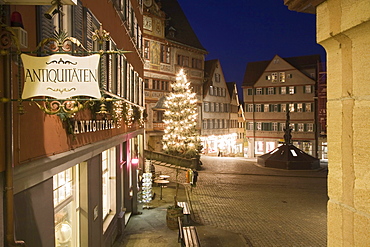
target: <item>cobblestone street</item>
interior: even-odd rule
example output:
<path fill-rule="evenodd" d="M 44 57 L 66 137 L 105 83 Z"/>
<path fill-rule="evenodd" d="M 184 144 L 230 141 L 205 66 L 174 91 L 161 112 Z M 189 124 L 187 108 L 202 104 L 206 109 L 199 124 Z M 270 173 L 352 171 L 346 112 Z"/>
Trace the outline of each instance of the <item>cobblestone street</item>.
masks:
<path fill-rule="evenodd" d="M 254 164 L 255 160 L 248 160 L 244 158 L 234 158 L 202 156 L 203 168 L 199 173 L 197 186 L 191 189 L 187 186 L 190 199 L 194 213 L 194 220 L 201 225 L 208 225 L 240 234 L 250 246 L 258 247 L 273 246 L 326 246 L 326 215 L 327 191 L 326 180 L 327 170 L 325 166 L 321 171 L 293 171 L 279 170 L 259 167 Z M 175 178 L 174 170 L 166 167 L 156 166 L 157 170 L 167 174 L 172 173 L 170 178 Z M 181 171 L 178 177 L 179 182 L 185 182 L 185 172 Z"/>

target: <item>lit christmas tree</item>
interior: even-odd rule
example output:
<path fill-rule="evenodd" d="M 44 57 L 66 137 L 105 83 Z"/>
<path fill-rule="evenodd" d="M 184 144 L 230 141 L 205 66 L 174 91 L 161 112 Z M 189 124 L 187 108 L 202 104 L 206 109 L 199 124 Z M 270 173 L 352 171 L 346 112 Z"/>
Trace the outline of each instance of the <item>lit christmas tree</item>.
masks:
<path fill-rule="evenodd" d="M 196 94 L 191 92 L 190 84 L 187 80 L 186 75 L 182 69 L 178 74 L 175 82 L 171 84 L 173 91 L 166 98 L 164 105 L 167 109 L 164 114 L 164 122 L 166 126 L 163 137 L 163 147 L 164 151 L 172 155 L 183 156 L 190 158 L 198 155 L 201 148 L 200 142 L 196 128 L 197 114 L 197 103 Z"/>

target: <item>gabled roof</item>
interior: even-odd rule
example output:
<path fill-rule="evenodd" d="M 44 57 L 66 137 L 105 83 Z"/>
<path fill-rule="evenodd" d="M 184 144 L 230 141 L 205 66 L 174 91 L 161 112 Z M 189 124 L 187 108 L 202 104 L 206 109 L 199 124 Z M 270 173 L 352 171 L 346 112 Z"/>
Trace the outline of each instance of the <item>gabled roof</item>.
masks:
<path fill-rule="evenodd" d="M 258 80 L 264 72 L 272 60 L 267 60 L 269 61 L 265 61 L 251 62 L 247 64 L 242 86 L 253 86 Z M 291 65 L 297 69 L 304 73 L 305 72 L 301 71 L 307 68 L 312 68 L 313 66 L 317 66 L 318 62 L 320 62 L 320 55 L 309 55 L 307 56 L 300 56 L 296 57 L 282 58 L 283 59 Z M 274 58 L 278 56 L 277 54 Z"/>
<path fill-rule="evenodd" d="M 195 48 L 206 51 L 207 50 L 203 47 L 194 31 L 191 26 L 187 18 L 177 0 L 161 0 L 161 8 L 166 14 L 167 23 L 166 30 L 166 38 L 173 41 Z M 169 35 L 169 30 L 174 31 L 174 35 Z"/>
<path fill-rule="evenodd" d="M 235 82 L 228 82 L 226 83 L 230 97 L 234 96 L 233 95 L 236 84 Z"/>
<path fill-rule="evenodd" d="M 214 60 L 209 60 L 205 61 L 204 70 L 204 80 L 205 80 L 203 84 L 203 95 L 206 96 L 208 92 L 209 88 L 212 84 L 212 80 L 214 72 L 216 68 L 217 64 L 219 64 L 219 60 L 217 59 L 212 59 Z"/>

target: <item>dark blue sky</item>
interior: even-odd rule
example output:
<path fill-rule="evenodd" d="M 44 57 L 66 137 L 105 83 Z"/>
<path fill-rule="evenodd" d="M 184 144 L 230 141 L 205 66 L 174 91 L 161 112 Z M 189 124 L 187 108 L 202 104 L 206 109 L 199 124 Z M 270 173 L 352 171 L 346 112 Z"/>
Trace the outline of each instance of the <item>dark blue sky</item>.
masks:
<path fill-rule="evenodd" d="M 306 55 L 320 54 L 323 61 L 326 61 L 325 51 L 320 45 L 316 44 L 316 38 L 315 15 L 295 12 L 290 10 L 283 4 L 284 0 L 178 0 L 189 21 L 202 44 L 209 53 L 206 57 L 206 60 L 215 59 L 219 59 L 227 82 L 236 82 L 241 85 L 247 63 L 256 61 L 269 60 L 273 58 L 275 54 L 285 57 L 301 56 Z"/>

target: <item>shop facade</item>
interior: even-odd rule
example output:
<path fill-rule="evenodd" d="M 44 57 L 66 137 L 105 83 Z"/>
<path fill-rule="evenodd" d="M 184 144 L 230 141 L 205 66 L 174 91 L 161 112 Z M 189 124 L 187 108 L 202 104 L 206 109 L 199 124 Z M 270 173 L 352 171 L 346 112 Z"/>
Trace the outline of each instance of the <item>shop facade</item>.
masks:
<path fill-rule="evenodd" d="M 5 247 L 24 242 L 28 246 L 112 246 L 115 240 L 121 236 L 131 215 L 136 214 L 140 187 L 139 178 L 143 172 L 144 122 L 143 66 L 141 50 L 142 6 L 136 1 L 56 1 L 52 4 L 46 0 L 44 6 L 18 1 L 2 5 L 2 35 L 9 39 L 10 45 L 3 44 L 0 64 L 1 110 L 0 150 L 3 154 L 0 162 L 2 191 L 7 188 L 2 202 L 4 219 L 0 231 Z M 97 66 L 92 69 L 83 65 L 82 60 L 87 58 L 87 64 L 91 64 L 94 56 L 98 58 Z M 50 59 L 41 66 L 40 59 Z M 29 57 L 31 62 L 27 63 L 25 57 Z"/>

